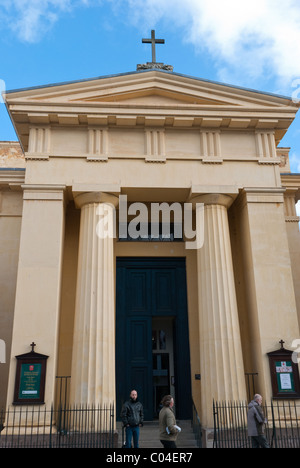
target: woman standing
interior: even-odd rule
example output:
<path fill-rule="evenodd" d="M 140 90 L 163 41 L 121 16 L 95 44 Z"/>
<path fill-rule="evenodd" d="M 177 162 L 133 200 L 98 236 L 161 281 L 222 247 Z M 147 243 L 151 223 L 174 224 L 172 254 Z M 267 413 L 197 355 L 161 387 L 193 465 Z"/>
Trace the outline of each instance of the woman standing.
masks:
<path fill-rule="evenodd" d="M 160 412 L 159 417 L 159 426 L 160 440 L 164 448 L 177 448 L 175 443 L 178 435 L 181 430 L 176 424 L 176 421 L 173 409 L 174 403 L 174 398 L 170 395 L 168 395 L 163 398 L 162 403 L 163 407 Z"/>

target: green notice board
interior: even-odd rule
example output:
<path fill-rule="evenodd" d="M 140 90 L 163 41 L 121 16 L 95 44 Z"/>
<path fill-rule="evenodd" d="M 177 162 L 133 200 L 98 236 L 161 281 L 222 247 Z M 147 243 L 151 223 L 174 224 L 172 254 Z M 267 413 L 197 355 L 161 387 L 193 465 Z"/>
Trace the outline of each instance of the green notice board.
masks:
<path fill-rule="evenodd" d="M 278 389 L 280 393 L 286 393 L 295 392 L 295 386 L 293 373 L 292 362 L 290 361 L 276 361 L 276 373 L 277 379 Z"/>
<path fill-rule="evenodd" d="M 42 363 L 22 363 L 21 367 L 20 380 L 19 394 L 18 396 L 19 400 L 23 400 L 30 399 L 30 400 L 35 399 L 39 400 L 40 398 L 41 381 L 42 369 Z"/>
<path fill-rule="evenodd" d="M 273 398 L 276 399 L 300 399 L 300 387 L 299 368 L 297 363 L 293 359 L 293 351 L 283 348 L 284 341 L 282 339 L 279 343 L 281 344 L 281 348 L 275 351 L 268 353 L 272 386 Z"/>
<path fill-rule="evenodd" d="M 13 404 L 18 405 L 40 404 L 44 404 L 45 387 L 46 377 L 46 365 L 48 356 L 31 351 L 32 352 L 17 356 L 16 355 L 17 363 L 14 396 Z"/>

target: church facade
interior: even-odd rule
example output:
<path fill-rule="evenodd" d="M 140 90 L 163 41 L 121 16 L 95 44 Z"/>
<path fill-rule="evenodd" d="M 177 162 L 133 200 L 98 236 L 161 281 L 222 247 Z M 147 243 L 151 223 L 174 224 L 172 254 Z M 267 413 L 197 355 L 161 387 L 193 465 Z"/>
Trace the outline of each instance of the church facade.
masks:
<path fill-rule="evenodd" d="M 148 69 L 118 75 L 7 92 L 6 105 L 19 138 L 19 143 L 7 142 L 0 143 L 0 304 L 0 338 L 5 345 L 5 361 L 0 364 L 0 406 L 11 406 L 14 401 L 16 357 L 30 351 L 30 343 L 34 342 L 38 353 L 48 356 L 44 401 L 49 406 L 57 399 L 56 382 L 58 376 L 69 376 L 69 404 L 116 404 L 117 412 L 132 388 L 136 388 L 145 406 L 146 419 L 156 418 L 161 397 L 168 392 L 174 396 L 178 416 L 183 420 L 191 417 L 192 403 L 196 406 L 204 427 L 213 428 L 212 400 L 247 400 L 247 375 L 256 374 L 256 388 L 267 400 L 272 397 L 271 379 L 267 354 L 277 348 L 281 339 L 289 350 L 299 337 L 300 309 L 300 236 L 295 204 L 300 199 L 300 175 L 290 173 L 288 148 L 280 148 L 280 142 L 294 119 L 299 106 L 288 98 L 203 80 L 164 70 Z"/>

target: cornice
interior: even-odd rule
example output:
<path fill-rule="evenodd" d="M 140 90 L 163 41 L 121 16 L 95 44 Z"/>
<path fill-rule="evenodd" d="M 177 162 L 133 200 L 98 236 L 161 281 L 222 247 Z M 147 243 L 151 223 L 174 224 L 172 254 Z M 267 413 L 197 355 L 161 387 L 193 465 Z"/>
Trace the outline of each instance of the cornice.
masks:
<path fill-rule="evenodd" d="M 300 174 L 296 173 L 284 173 L 286 174 L 281 174 L 281 180 L 284 187 L 289 188 L 293 188 L 300 189 Z"/>
<path fill-rule="evenodd" d="M 285 187 L 288 192 L 293 192 L 293 196 L 295 196 L 295 199 L 297 203 L 300 199 L 300 174 L 294 173 L 287 174 L 289 173 L 285 174 L 281 174 L 281 182 L 283 187 Z"/>
<path fill-rule="evenodd" d="M 23 185 L 25 181 L 25 169 L 21 168 L 14 169 L 10 168 L 0 168 L 0 189 L 8 189 L 16 191 L 17 190 L 21 190 Z"/>

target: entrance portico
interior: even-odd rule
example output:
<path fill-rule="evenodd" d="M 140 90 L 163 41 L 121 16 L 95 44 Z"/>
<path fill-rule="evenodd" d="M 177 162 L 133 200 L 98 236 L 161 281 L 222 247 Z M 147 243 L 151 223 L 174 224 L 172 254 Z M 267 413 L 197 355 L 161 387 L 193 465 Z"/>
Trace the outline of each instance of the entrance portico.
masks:
<path fill-rule="evenodd" d="M 25 150 L 26 166 L 25 179 L 19 188 L 23 193 L 23 212 L 9 378 L 6 405 L 12 404 L 15 375 L 15 356 L 27 352 L 28 344 L 34 341 L 39 352 L 49 356 L 44 403 L 51 405 L 55 398 L 55 376 L 71 375 L 70 404 L 108 404 L 116 401 L 116 365 L 120 336 L 125 333 L 127 339 L 136 336 L 135 344 L 143 344 L 141 336 L 126 328 L 130 319 L 118 333 L 121 318 L 116 310 L 116 293 L 130 291 L 131 286 L 118 277 L 118 267 L 126 258 L 132 261 L 183 262 L 185 288 L 175 287 L 176 281 L 159 278 L 160 298 L 177 298 L 172 311 L 135 314 L 151 337 L 152 330 L 170 326 L 170 322 L 163 324 L 167 317 L 174 322 L 173 345 L 175 395 L 179 408 L 182 400 L 176 391 L 176 378 L 183 374 L 178 368 L 180 348 L 178 330 L 178 294 L 185 294 L 186 337 L 184 345 L 188 383 L 187 399 L 194 401 L 205 427 L 212 427 L 212 399 L 246 400 L 245 372 L 259 372 L 258 390 L 268 398 L 272 395 L 267 355 L 283 337 L 288 346 L 299 336 L 298 319 L 284 207 L 285 191 L 280 175 L 282 160 L 277 154 L 276 147 L 295 116 L 298 107 L 289 99 L 235 88 L 164 71 L 151 70 L 86 81 L 8 93 L 6 98 Z M 128 224 L 135 209 L 134 204 L 172 203 L 193 205 L 193 229 L 203 242 L 198 249 L 186 249 L 185 239 L 119 239 L 120 196 L 128 196 Z M 153 371 L 172 373 L 171 367 L 163 362 L 162 352 L 147 347 L 148 357 L 141 367 L 152 376 L 153 392 Z M 133 291 L 141 301 L 146 293 L 136 279 Z M 203 224 L 196 222 L 196 203 L 203 205 Z M 104 218 L 105 233 L 115 233 L 115 237 L 103 235 L 99 231 Z M 127 311 L 124 317 L 135 316 Z M 135 383 L 127 381 L 126 387 Z"/>

